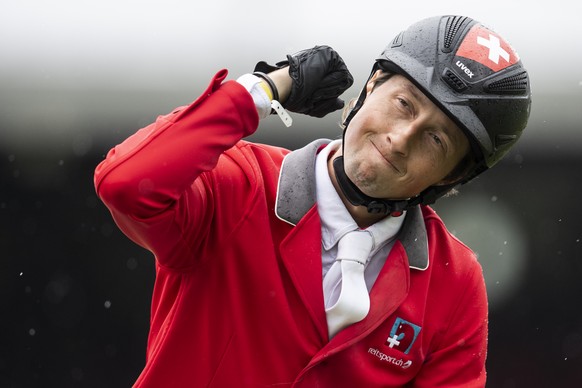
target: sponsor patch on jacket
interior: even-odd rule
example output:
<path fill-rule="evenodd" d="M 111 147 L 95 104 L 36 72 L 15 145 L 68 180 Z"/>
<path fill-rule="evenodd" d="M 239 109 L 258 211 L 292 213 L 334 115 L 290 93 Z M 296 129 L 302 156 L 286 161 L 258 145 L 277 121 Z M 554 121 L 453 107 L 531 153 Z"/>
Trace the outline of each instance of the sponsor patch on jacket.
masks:
<path fill-rule="evenodd" d="M 421 329 L 422 328 L 401 318 L 397 317 L 394 323 L 387 339 L 385 345 L 392 349 L 395 349 L 405 354 L 408 354 L 419 334 Z"/>
<path fill-rule="evenodd" d="M 421 327 L 405 320 L 399 317 L 397 317 L 383 345 L 379 347 L 369 347 L 368 354 L 375 356 L 381 361 L 397 366 L 403 369 L 407 369 L 412 366 L 413 362 L 407 356 L 412 348 L 421 330 Z"/>

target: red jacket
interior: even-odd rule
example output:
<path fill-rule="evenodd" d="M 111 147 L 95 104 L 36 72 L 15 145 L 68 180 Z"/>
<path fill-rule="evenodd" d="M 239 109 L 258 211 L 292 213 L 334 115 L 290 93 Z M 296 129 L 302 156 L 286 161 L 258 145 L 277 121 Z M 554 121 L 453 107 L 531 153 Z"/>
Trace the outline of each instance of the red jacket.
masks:
<path fill-rule="evenodd" d="M 110 210 L 117 224 L 129 238 L 152 252 L 157 258 L 146 366 L 134 386 L 139 387 L 373 387 L 481 387 L 485 382 L 487 303 L 481 267 L 470 250 L 448 233 L 439 217 L 428 206 L 408 211 L 400 235 L 371 291 L 371 308 L 368 317 L 328 339 L 322 289 L 321 226 L 315 203 L 314 168 L 316 151 L 328 141 L 317 141 L 296 152 L 240 140 L 256 131 L 258 118 L 251 96 L 236 81 L 224 82 L 226 71 L 220 71 L 204 94 L 191 105 L 179 109 L 144 128 L 110 151 L 95 173 L 96 190 Z"/>

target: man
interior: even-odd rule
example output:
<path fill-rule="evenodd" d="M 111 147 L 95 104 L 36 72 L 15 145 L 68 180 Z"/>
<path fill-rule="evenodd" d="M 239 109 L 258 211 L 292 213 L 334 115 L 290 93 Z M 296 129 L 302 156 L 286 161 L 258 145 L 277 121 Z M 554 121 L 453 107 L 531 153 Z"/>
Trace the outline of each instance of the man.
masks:
<path fill-rule="evenodd" d="M 358 99 L 347 110 L 343 140 L 318 140 L 294 152 L 241 140 L 257 129 L 259 118 L 268 116 L 273 108 L 288 123 L 286 110 L 320 117 L 343 106 L 338 97 L 352 84 L 352 77 L 338 54 L 326 45 L 303 51 L 274 66 L 259 62 L 256 73 L 225 83 L 226 71 L 220 71 L 198 101 L 162 117 L 112 149 L 95 173 L 95 187 L 125 235 L 156 255 L 156 273 L 146 365 L 135 387 L 437 387 L 484 386 L 486 376 L 487 302 L 481 268 L 471 251 L 448 233 L 439 217 L 427 206 L 459 184 L 465 183 L 495 164 L 516 141 L 527 122 L 530 107 L 529 78 L 514 51 L 500 36 L 468 17 L 444 16 L 422 20 L 397 36 L 376 61 Z"/>

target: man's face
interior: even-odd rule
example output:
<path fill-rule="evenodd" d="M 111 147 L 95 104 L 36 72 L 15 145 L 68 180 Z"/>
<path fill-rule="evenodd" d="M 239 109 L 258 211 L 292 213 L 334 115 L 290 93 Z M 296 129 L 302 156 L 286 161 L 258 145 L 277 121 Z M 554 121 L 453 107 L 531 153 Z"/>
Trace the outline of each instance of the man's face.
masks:
<path fill-rule="evenodd" d="M 349 178 L 366 194 L 373 197 L 391 199 L 404 199 L 414 197 L 429 186 L 448 183 L 445 179 L 469 151 L 469 142 L 457 125 L 451 120 L 417 88 L 403 76 L 395 75 L 382 84 L 374 87 L 377 74 L 368 83 L 368 95 L 362 107 L 353 118 L 345 135 L 344 155 L 345 171 Z"/>

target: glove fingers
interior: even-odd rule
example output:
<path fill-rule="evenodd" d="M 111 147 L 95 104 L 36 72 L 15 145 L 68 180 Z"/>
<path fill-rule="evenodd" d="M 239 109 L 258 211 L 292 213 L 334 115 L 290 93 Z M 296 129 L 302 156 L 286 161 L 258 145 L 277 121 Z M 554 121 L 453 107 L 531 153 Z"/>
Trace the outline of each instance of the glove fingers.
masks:
<path fill-rule="evenodd" d="M 337 53 L 330 46 L 316 46 L 313 48 L 304 50 L 292 55 L 287 55 L 287 59 L 290 67 L 290 73 L 297 73 L 297 77 L 291 77 L 294 78 L 301 78 L 301 74 L 307 76 L 312 80 L 319 80 L 327 74 L 337 70 L 342 70 L 342 65 L 345 70 L 347 70 L 347 68 Z M 307 69 L 308 71 L 302 71 L 302 69 Z"/>
<path fill-rule="evenodd" d="M 353 78 L 339 54 L 328 46 L 314 46 L 316 47 L 300 51 L 292 55 L 287 55 L 287 62 L 289 66 L 289 73 L 292 79 L 292 87 L 289 97 L 283 106 L 288 110 L 317 117 L 322 117 L 331 112 L 342 108 L 344 103 L 338 97 L 353 84 Z"/>
<path fill-rule="evenodd" d="M 338 98 L 326 100 L 319 103 L 314 106 L 307 114 L 311 116 L 320 118 L 330 113 L 343 108 L 344 104 L 344 101 Z"/>
<path fill-rule="evenodd" d="M 353 79 L 348 79 L 345 74 L 341 74 L 333 73 L 335 74 L 330 74 L 323 79 L 317 90 L 315 90 L 310 98 L 313 102 L 317 102 L 323 100 L 332 99 L 337 97 L 344 93 L 353 83 Z"/>
<path fill-rule="evenodd" d="M 318 79 L 311 76 L 309 78 L 301 77 L 294 81 L 294 86 L 289 99 L 289 104 L 292 105 L 301 101 L 317 100 L 326 99 L 339 96 L 349 88 L 353 83 L 353 79 L 350 73 L 347 70 L 343 72 L 335 72 L 320 76 Z"/>

